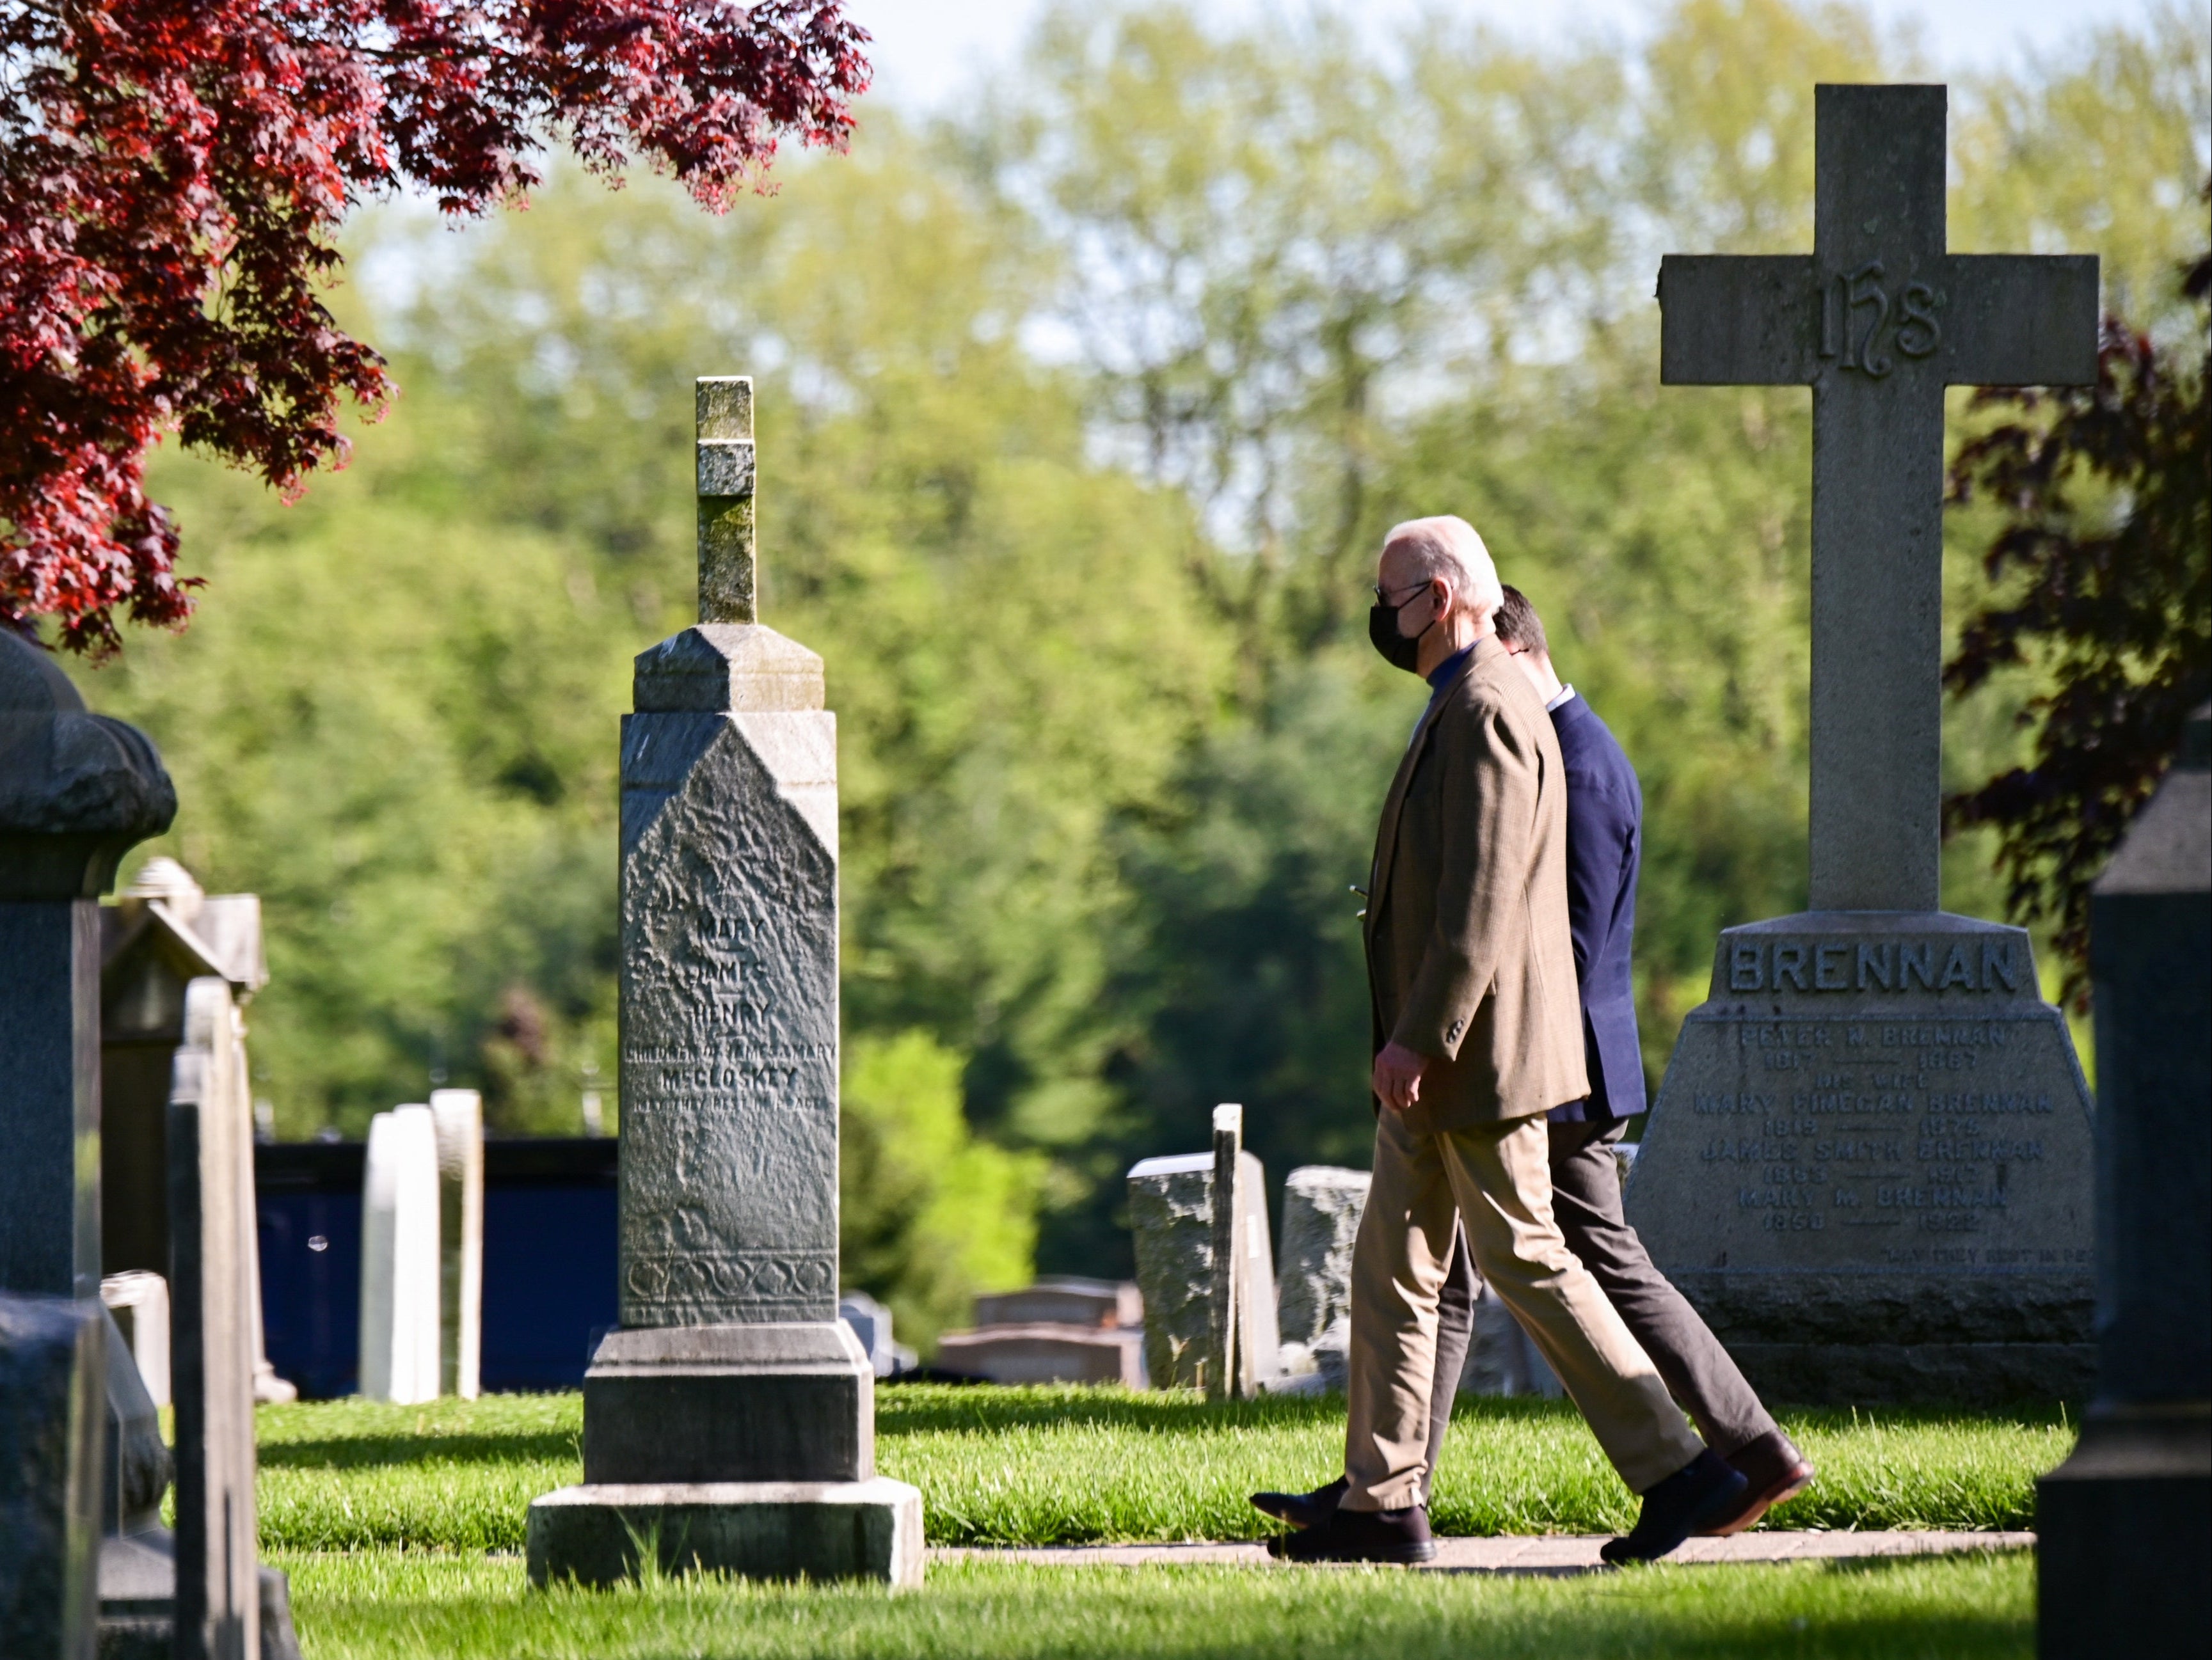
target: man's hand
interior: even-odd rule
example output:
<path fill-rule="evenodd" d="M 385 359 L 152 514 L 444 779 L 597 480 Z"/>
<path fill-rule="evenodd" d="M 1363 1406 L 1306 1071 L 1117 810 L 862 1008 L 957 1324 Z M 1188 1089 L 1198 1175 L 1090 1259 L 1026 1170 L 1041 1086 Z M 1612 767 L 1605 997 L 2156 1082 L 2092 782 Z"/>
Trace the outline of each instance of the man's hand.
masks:
<path fill-rule="evenodd" d="M 1370 1081 L 1372 1092 L 1383 1105 L 1394 1110 L 1403 1111 L 1419 1100 L 1421 1077 L 1431 1063 L 1430 1058 L 1393 1041 L 1388 1043 L 1375 1058 Z"/>

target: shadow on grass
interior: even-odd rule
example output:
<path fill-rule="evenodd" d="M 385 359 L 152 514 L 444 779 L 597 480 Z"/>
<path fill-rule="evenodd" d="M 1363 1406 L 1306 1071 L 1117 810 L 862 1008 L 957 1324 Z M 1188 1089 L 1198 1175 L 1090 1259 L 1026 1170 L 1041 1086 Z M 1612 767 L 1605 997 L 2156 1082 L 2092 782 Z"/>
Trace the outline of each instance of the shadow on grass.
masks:
<path fill-rule="evenodd" d="M 438 1463 L 484 1464 L 580 1461 L 580 1438 L 575 1431 L 526 1430 L 501 1433 L 449 1433 L 343 1437 L 263 1443 L 257 1451 L 262 1469 L 359 1469 Z"/>
<path fill-rule="evenodd" d="M 1172 1435 L 1341 1424 L 1345 1408 L 1342 1396 L 1266 1396 L 1249 1402 L 1210 1402 L 1188 1391 L 1133 1392 L 1117 1390 L 1072 1387 L 1064 1390 L 910 1385 L 882 1390 L 875 1396 L 878 1437 L 956 1432 L 1001 1432 L 1016 1429 L 1098 1427 Z M 1455 1419 L 1488 1418 L 1514 1422 L 1574 1416 L 1571 1403 L 1535 1400 L 1463 1400 L 1455 1409 Z"/>
<path fill-rule="evenodd" d="M 1174 1434 L 1341 1423 L 1345 1408 L 1343 1396 L 1265 1396 L 1249 1402 L 1212 1402 L 1188 1390 L 1134 1392 L 1114 1388 L 907 1384 L 880 1388 L 875 1395 L 878 1436 L 1083 1426 Z M 1939 1427 L 2042 1428 L 2076 1421 L 2078 1415 L 2059 1402 L 2033 1402 L 1990 1408 L 1964 1404 L 1905 1405 L 1850 1408 L 1784 1406 L 1774 1409 L 1793 1428 L 1841 1433 L 1879 1426 L 1902 1428 Z M 1571 1402 L 1462 1396 L 1452 1414 L 1456 1423 L 1573 1421 L 1577 1415 Z"/>

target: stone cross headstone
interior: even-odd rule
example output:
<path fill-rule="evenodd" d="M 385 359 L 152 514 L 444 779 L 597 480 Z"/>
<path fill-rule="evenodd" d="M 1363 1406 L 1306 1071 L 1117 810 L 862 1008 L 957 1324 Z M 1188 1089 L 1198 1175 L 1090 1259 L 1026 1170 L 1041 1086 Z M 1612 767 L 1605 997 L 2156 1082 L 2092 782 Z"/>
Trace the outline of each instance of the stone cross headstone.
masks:
<path fill-rule="evenodd" d="M 97 1645 L 96 1587 L 100 1531 L 105 1323 L 95 1303 L 82 1299 L 0 1293 L 0 1655 L 94 1660 Z"/>
<path fill-rule="evenodd" d="M 2189 719 L 2181 755 L 2094 887 L 2091 904 L 2091 961 L 2098 1057 L 2098 1384 L 2073 1456 L 2037 1484 L 2039 1652 L 2046 1660 L 2191 1652 L 2212 1616 L 2205 1566 L 2212 1558 L 2212 707 L 2200 707 Z"/>
<path fill-rule="evenodd" d="M 757 1576 L 866 1577 L 908 1585 L 921 1577 L 920 1493 L 874 1475 L 872 1362 L 837 1312 L 839 1017 L 836 735 L 818 656 L 757 622 L 751 381 L 715 377 L 696 383 L 700 621 L 636 659 L 633 713 L 623 719 L 621 817 L 619 1328 L 601 1342 L 585 1379 L 584 1483 L 533 1503 L 528 1536 L 531 1578 L 605 1583 L 637 1570 L 637 1540 L 657 1536 L 665 1567 L 699 1566 Z"/>
<path fill-rule="evenodd" d="M 428 1103 L 435 1133 L 440 1184 L 441 1280 L 441 1393 L 473 1400 L 480 1394 L 484 1155 L 480 1094 L 473 1089 L 434 1090 Z"/>
<path fill-rule="evenodd" d="M 375 1116 L 371 1122 L 364 1166 L 359 1315 L 359 1390 L 363 1398 L 406 1403 L 434 1400 L 441 1391 L 441 1241 L 439 1151 L 435 1119 L 427 1104 L 410 1104 Z"/>
<path fill-rule="evenodd" d="M 1822 86 L 1816 90 L 1815 251 L 1779 257 L 1667 256 L 1660 274 L 1665 384 L 1802 384 L 1813 389 L 1810 911 L 1723 932 L 1707 1001 L 1686 1021 L 1628 1185 L 1629 1215 L 1649 1249 L 1764 1390 L 1787 1400 L 1847 1400 L 2075 1394 L 2088 1381 L 2090 1105 L 2063 1017 L 2042 999 L 2026 932 L 1938 911 L 1943 396 L 1948 385 L 2085 384 L 2095 376 L 2098 265 L 2094 257 L 1952 254 L 1945 224 L 1946 92 L 1941 86 Z"/>

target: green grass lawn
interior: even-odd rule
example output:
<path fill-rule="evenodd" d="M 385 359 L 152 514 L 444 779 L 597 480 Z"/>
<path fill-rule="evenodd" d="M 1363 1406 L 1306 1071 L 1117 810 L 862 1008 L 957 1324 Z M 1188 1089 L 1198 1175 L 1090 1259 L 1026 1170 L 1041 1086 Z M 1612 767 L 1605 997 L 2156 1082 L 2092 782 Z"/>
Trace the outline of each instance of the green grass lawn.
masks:
<path fill-rule="evenodd" d="M 1213 1405 L 1185 1396 L 1070 1388 L 996 1389 L 902 1384 L 878 1390 L 878 1467 L 923 1491 L 928 1539 L 934 1544 L 1041 1544 L 1261 1537 L 1273 1527 L 1245 1502 L 1255 1487 L 1315 1486 L 1341 1467 L 1342 1403 L 1294 1399 Z M 261 1534 L 270 1549 L 519 1551 L 531 1498 L 580 1480 L 580 1397 L 567 1394 L 395 1407 L 344 1402 L 261 1409 Z M 2003 1530 L 2030 1526 L 2033 1478 L 2066 1456 L 2073 1431 L 2058 1409 L 1999 1413 L 1796 1411 L 1783 1420 L 1821 1470 L 1814 1487 L 1770 1518 L 1783 1528 Z M 1462 1401 L 1437 1484 L 1433 1523 L 1444 1534 L 1595 1533 L 1626 1528 L 1634 1506 L 1571 1407 L 1559 1402 Z"/>
<path fill-rule="evenodd" d="M 933 1566 L 921 1590 L 894 1596 L 870 1588 L 758 1586 L 702 1577 L 610 1592 L 529 1591 L 517 1559 L 380 1552 L 277 1558 L 291 1572 L 296 1618 L 308 1660 L 463 1660 L 829 1657 L 1125 1660 L 1129 1657 L 1383 1657 L 1389 1660 L 1598 1660 L 1791 1657 L 1802 1660 L 2024 1660 L 2033 1651 L 2032 1561 L 2023 1554 L 1858 1565 L 1647 1569 L 1597 1578 L 1508 1580 L 1387 1570 L 1073 1569 L 968 1563 Z"/>
<path fill-rule="evenodd" d="M 878 1588 L 754 1585 L 702 1576 L 605 1592 L 527 1590 L 520 1554 L 531 1499 L 580 1480 L 580 1398 L 561 1394 L 398 1408 L 346 1402 L 261 1409 L 261 1532 L 272 1560 L 291 1572 L 296 1621 L 308 1660 L 693 1657 L 702 1660 L 831 1657 L 2026 1657 L 2033 1651 L 2033 1563 L 2021 1553 L 1859 1565 L 1654 1569 L 1555 1581 L 1346 1569 L 1040 1568 L 993 1562 L 934 1565 L 921 1590 L 892 1596 Z M 922 1489 L 931 1542 L 971 1545 L 1253 1538 L 1271 1530 L 1244 1500 L 1255 1486 L 1314 1485 L 1334 1474 L 1341 1458 L 1342 1403 L 1286 1399 L 1223 1405 L 1164 1393 L 899 1385 L 878 1391 L 878 1465 Z M 1785 1527 L 2014 1529 L 2029 1524 L 2033 1477 L 2063 1457 L 2073 1433 L 2057 1409 L 2016 1413 L 1795 1411 L 1784 1421 L 1821 1468 L 1820 1482 L 1772 1519 Z M 1565 1403 L 1465 1401 L 1437 1481 L 1435 1521 L 1445 1533 L 1600 1532 L 1627 1526 L 1633 1504 Z"/>

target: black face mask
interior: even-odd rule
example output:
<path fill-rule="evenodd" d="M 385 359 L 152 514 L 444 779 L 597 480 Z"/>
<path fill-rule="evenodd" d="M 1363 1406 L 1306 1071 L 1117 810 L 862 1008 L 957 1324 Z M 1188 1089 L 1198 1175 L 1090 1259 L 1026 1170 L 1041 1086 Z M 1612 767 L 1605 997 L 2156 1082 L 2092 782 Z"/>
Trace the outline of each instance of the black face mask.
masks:
<path fill-rule="evenodd" d="M 1416 637 L 1403 637 L 1398 627 L 1398 615 L 1402 608 L 1423 596 L 1419 591 L 1395 607 L 1379 603 L 1370 608 L 1369 630 L 1370 642 L 1381 656 L 1395 667 L 1409 673 L 1417 672 L 1420 639 L 1436 625 L 1436 619 Z"/>

